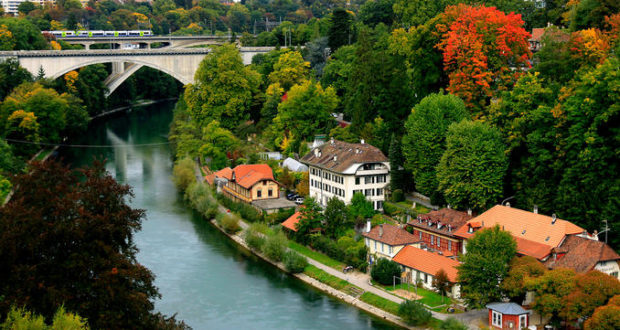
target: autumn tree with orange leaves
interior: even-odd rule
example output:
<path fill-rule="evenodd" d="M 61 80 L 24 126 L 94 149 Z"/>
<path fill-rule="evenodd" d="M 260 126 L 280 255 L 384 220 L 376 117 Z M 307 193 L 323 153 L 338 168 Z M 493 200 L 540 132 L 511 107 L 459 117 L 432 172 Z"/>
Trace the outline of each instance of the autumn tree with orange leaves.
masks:
<path fill-rule="evenodd" d="M 522 74 L 522 69 L 530 67 L 529 59 L 532 55 L 528 46 L 530 35 L 523 27 L 524 23 L 519 14 L 512 13 L 506 14 L 498 10 L 494 7 L 459 5 L 447 7 L 444 13 L 445 24 L 436 25 L 441 36 L 441 40 L 437 47 L 443 54 L 444 69 L 449 77 L 448 91 L 464 100 L 474 117 L 482 117 L 484 108 L 497 91 L 506 89 L 513 85 Z"/>

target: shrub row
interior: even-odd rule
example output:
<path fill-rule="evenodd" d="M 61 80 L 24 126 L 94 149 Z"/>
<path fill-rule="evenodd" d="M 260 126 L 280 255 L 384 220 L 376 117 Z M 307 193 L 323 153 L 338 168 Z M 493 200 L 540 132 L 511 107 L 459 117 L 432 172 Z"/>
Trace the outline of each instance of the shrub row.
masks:
<path fill-rule="evenodd" d="M 239 224 L 239 218 L 234 214 L 225 214 L 219 213 L 221 214 L 217 214 L 216 219 L 218 225 L 222 227 L 228 234 L 233 234 L 239 231 L 241 228 Z"/>
<path fill-rule="evenodd" d="M 332 240 L 325 236 L 320 234 L 314 234 L 310 236 L 310 244 L 314 249 L 324 253 L 330 257 L 365 272 L 368 265 L 366 261 L 367 252 L 367 248 L 361 239 L 357 241 L 349 235 L 340 237 L 337 241 Z"/>
<path fill-rule="evenodd" d="M 240 202 L 236 202 L 229 198 L 221 194 L 217 194 L 217 198 L 220 203 L 228 209 L 233 212 L 237 213 L 245 220 L 251 222 L 260 222 L 264 220 L 264 217 L 262 213 L 249 204 L 244 203 Z"/>
<path fill-rule="evenodd" d="M 245 232 L 244 239 L 246 243 L 251 249 L 262 252 L 269 259 L 276 262 L 283 262 L 287 270 L 292 273 L 302 273 L 308 264 L 307 259 L 303 256 L 294 251 L 290 250 L 287 251 L 288 241 L 285 235 L 280 230 L 273 232 L 265 229 L 266 226 L 263 224 L 255 223 L 248 228 Z"/>
<path fill-rule="evenodd" d="M 213 196 L 213 192 L 211 190 L 207 185 L 203 183 L 194 182 L 189 184 L 185 192 L 185 199 L 189 201 L 190 205 L 203 216 L 208 219 L 213 219 L 217 215 L 218 211 L 218 204 L 216 200 Z"/>

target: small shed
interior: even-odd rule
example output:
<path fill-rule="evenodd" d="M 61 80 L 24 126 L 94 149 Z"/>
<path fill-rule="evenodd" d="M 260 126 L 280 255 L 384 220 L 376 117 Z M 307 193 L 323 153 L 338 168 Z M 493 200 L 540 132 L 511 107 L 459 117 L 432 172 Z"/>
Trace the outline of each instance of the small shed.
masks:
<path fill-rule="evenodd" d="M 296 160 L 292 158 L 288 157 L 283 161 L 282 166 L 283 168 L 287 168 L 291 171 L 296 172 L 307 172 L 308 170 L 308 166 L 304 164 L 303 164 Z"/>
<path fill-rule="evenodd" d="M 511 302 L 494 302 L 486 305 L 488 309 L 489 325 L 492 329 L 521 329 L 529 327 L 529 316 L 531 312 L 526 310 L 518 304 Z"/>

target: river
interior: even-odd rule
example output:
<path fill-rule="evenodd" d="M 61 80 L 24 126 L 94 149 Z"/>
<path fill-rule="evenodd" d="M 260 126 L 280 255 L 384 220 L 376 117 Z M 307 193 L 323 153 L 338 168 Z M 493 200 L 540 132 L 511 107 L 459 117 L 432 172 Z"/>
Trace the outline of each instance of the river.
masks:
<path fill-rule="evenodd" d="M 177 318 L 196 329 L 384 329 L 392 326 L 353 307 L 322 293 L 240 249 L 231 241 L 186 206 L 171 181 L 171 153 L 166 136 L 172 117 L 173 103 L 168 102 L 137 108 L 130 112 L 93 123 L 83 138 L 73 143 L 102 146 L 98 148 L 62 148 L 59 153 L 66 161 L 76 166 L 90 163 L 95 156 L 107 158 L 106 169 L 121 182 L 131 185 L 135 196 L 131 202 L 132 206 L 146 210 L 146 217 L 141 230 L 134 236 L 139 251 L 138 260 L 156 274 L 155 284 L 163 297 L 155 301 L 155 309 L 169 315 L 177 314 Z"/>

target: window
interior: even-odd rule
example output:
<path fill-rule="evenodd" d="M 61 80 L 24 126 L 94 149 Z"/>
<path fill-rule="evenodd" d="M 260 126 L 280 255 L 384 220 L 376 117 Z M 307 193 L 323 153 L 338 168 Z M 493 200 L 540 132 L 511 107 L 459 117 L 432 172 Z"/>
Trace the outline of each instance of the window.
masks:
<path fill-rule="evenodd" d="M 260 190 L 257 190 L 257 196 L 258 198 L 262 197 L 262 190 L 258 189 Z"/>
<path fill-rule="evenodd" d="M 527 315 L 520 315 L 519 318 L 519 329 L 526 328 L 527 326 Z"/>
<path fill-rule="evenodd" d="M 381 175 L 378 175 L 376 178 L 376 182 L 378 183 L 382 183 L 385 182 L 385 176 Z"/>
<path fill-rule="evenodd" d="M 378 196 L 382 196 L 383 194 L 383 189 L 381 188 L 377 188 L 376 191 L 376 195 Z"/>
<path fill-rule="evenodd" d="M 614 272 L 610 273 L 610 276 L 617 278 L 618 278 L 618 272 Z"/>
<path fill-rule="evenodd" d="M 374 241 L 374 248 L 376 252 L 377 250 L 377 241 Z"/>
<path fill-rule="evenodd" d="M 440 242 L 440 238 L 438 235 L 437 240 L 437 247 L 440 247 L 441 246 Z"/>
<path fill-rule="evenodd" d="M 274 190 L 270 189 L 268 191 L 268 197 L 272 197 L 273 195 L 273 191 Z"/>
<path fill-rule="evenodd" d="M 434 236 L 432 235 L 430 235 L 430 245 L 433 245 L 434 243 Z"/>
<path fill-rule="evenodd" d="M 374 196 L 374 189 L 365 189 L 364 194 L 366 196 Z"/>
<path fill-rule="evenodd" d="M 375 183 L 375 177 L 373 176 L 367 176 L 363 179 L 365 179 L 365 184 L 368 184 Z"/>
<path fill-rule="evenodd" d="M 384 243 L 381 243 L 381 252 L 384 252 Z"/>
<path fill-rule="evenodd" d="M 502 314 L 495 311 L 492 311 L 492 325 L 499 327 L 502 327 Z"/>
<path fill-rule="evenodd" d="M 359 185 L 360 183 L 360 177 L 355 177 L 355 185 Z"/>
<path fill-rule="evenodd" d="M 391 246 L 389 246 L 389 253 L 392 254 L 393 252 L 393 247 Z"/>
<path fill-rule="evenodd" d="M 452 249 L 452 241 L 449 240 L 448 243 L 448 250 L 451 251 Z"/>
<path fill-rule="evenodd" d="M 377 210 L 382 209 L 383 209 L 383 201 L 377 201 Z"/>
<path fill-rule="evenodd" d="M 265 185 L 267 184 L 267 181 L 262 181 L 262 184 Z"/>
<path fill-rule="evenodd" d="M 424 273 L 424 282 L 428 282 L 428 274 Z"/>
<path fill-rule="evenodd" d="M 419 235 L 420 240 L 422 240 L 422 233 L 420 230 Z"/>

